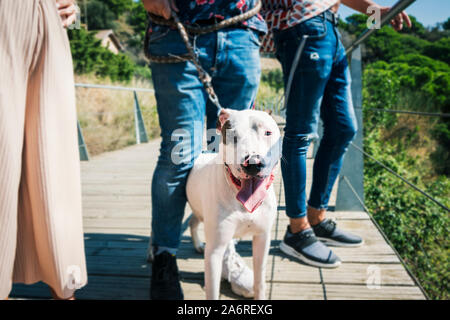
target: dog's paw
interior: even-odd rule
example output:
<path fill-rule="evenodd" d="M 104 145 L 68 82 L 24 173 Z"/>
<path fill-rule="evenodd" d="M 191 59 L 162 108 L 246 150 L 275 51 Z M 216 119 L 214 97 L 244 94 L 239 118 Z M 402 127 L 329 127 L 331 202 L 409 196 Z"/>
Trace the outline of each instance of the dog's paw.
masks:
<path fill-rule="evenodd" d="M 202 242 L 200 242 L 200 243 L 196 245 L 194 243 L 194 247 L 197 252 L 203 254 L 205 249 L 205 244 Z"/>

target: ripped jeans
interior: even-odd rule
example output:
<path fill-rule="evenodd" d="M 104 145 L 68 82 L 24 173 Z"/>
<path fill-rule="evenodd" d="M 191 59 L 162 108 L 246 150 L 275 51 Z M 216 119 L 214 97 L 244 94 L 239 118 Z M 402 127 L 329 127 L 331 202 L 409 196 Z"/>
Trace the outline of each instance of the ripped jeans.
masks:
<path fill-rule="evenodd" d="M 317 129 L 319 117 L 323 120 L 324 132 L 314 163 L 312 188 L 308 202 L 309 206 L 318 209 L 327 209 L 331 191 L 342 166 L 344 155 L 357 130 L 357 126 L 350 91 L 351 78 L 345 52 L 337 27 L 320 15 L 288 29 L 274 33 L 277 52 L 277 57 L 282 64 L 285 86 L 287 81 L 296 51 L 304 35 L 309 35 L 293 79 L 287 105 L 285 133 L 283 143 L 283 151 L 282 172 L 285 191 L 286 213 L 290 218 L 306 217 L 306 178 L 307 174 L 306 161 L 307 153 L 311 140 L 317 138 Z"/>

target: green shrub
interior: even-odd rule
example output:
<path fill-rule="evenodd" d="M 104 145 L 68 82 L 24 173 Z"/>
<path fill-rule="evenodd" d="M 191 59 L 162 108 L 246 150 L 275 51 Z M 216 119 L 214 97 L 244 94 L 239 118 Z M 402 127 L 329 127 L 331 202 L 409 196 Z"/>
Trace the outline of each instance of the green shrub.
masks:
<path fill-rule="evenodd" d="M 388 236 L 390 240 L 431 297 L 435 299 L 449 299 L 449 263 L 448 258 L 449 244 L 447 239 L 450 217 L 446 211 L 383 169 L 371 160 L 366 158 L 364 163 L 365 201 L 367 207 Z M 403 95 L 420 96 L 436 100 L 438 96 L 432 94 L 423 88 L 441 76 L 426 66 L 422 69 L 414 64 L 377 62 L 367 67 L 364 72 L 364 147 L 366 151 L 446 205 L 449 207 L 450 179 L 444 175 L 434 179 L 426 179 L 431 170 L 427 167 L 427 159 L 411 156 L 411 150 L 418 148 L 418 127 L 409 127 L 401 122 L 407 117 L 392 114 L 372 111 L 374 107 L 395 108 L 397 104 L 405 101 L 398 92 L 403 92 Z M 441 170 L 448 170 L 448 149 L 439 143 L 436 151 L 441 153 L 431 156 L 436 172 L 439 166 L 444 166 Z M 431 127 L 429 134 L 436 139 L 440 134 L 442 141 L 449 138 L 448 128 L 443 122 Z M 404 130 L 395 130 L 400 126 Z M 437 120 L 422 120 L 431 122 Z M 447 154 L 443 159 L 445 149 Z"/>
<path fill-rule="evenodd" d="M 69 30 L 70 45 L 74 64 L 74 71 L 78 74 L 84 74 L 93 73 L 101 77 L 108 77 L 114 81 L 130 81 L 134 73 L 135 66 L 129 57 L 121 53 L 117 54 L 112 53 L 110 50 L 101 46 L 101 41 L 95 38 L 94 33 L 86 31 L 84 28 L 77 30 Z"/>

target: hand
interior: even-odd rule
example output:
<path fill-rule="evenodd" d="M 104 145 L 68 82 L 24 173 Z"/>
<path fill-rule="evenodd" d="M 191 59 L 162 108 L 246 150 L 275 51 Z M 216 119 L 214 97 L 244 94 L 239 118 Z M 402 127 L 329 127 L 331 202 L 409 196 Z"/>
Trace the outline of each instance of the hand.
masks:
<path fill-rule="evenodd" d="M 391 24 L 396 31 L 399 31 L 403 29 L 403 25 L 406 21 L 406 25 L 410 28 L 412 27 L 412 23 L 408 15 L 405 11 L 402 11 L 390 21 Z M 382 7 L 380 8 L 381 12 L 381 16 L 385 15 L 391 8 L 389 7 Z"/>
<path fill-rule="evenodd" d="M 174 0 L 142 0 L 144 6 L 147 11 L 153 14 L 164 17 L 166 19 L 170 19 L 171 17 L 171 10 L 174 10 L 175 12 L 179 12 L 179 11 L 175 4 Z"/>
<path fill-rule="evenodd" d="M 63 27 L 67 28 L 69 26 L 75 22 L 77 18 L 77 8 L 75 2 L 75 0 L 56 0 L 57 9 L 62 21 Z"/>

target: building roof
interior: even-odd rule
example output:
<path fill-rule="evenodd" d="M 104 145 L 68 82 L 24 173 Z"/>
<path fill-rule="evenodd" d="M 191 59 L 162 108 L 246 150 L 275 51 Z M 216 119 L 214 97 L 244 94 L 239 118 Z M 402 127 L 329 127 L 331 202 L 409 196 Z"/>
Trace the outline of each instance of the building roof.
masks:
<path fill-rule="evenodd" d="M 107 29 L 109 30 L 99 30 L 95 35 L 96 38 L 102 40 L 102 41 L 109 37 L 111 40 L 120 51 L 124 50 L 124 48 L 120 42 L 120 41 L 116 35 L 115 35 L 113 30 L 111 29 Z"/>

